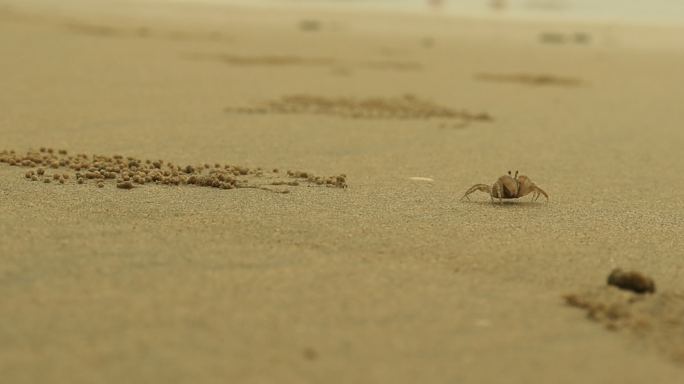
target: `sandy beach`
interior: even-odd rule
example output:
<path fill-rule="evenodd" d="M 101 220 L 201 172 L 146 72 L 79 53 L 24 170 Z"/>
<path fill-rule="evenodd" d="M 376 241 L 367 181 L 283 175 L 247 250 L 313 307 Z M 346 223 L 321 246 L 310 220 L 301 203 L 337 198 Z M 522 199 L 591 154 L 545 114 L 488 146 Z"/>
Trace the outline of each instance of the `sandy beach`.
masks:
<path fill-rule="evenodd" d="M 551 23 L 366 12 L 332 12 L 306 8 L 267 9 L 235 6 L 108 2 L 49 2 L 0 1 L 0 161 L 0 225 L 0 376 L 8 383 L 684 383 L 684 203 L 683 152 L 684 27 Z M 509 170 L 528 176 L 550 196 L 532 202 L 532 195 L 495 204 L 481 191 L 460 200 L 472 184 L 492 184 Z M 614 268 L 639 271 L 655 280 L 657 292 L 643 295 L 605 286 Z M 133 188 L 116 188 L 129 177 Z"/>

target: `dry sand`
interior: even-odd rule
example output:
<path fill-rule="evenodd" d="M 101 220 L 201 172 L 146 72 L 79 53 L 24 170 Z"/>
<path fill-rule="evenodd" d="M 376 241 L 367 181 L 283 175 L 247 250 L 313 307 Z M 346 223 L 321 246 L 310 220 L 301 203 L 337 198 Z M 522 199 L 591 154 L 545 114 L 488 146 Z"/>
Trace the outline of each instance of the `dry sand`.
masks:
<path fill-rule="evenodd" d="M 30 168 L 0 163 L 0 374 L 3 383 L 669 383 L 684 381 L 683 266 L 684 225 L 683 128 L 684 49 L 681 30 L 653 27 L 545 24 L 413 16 L 200 6 L 88 2 L 14 2 L 0 7 L 0 149 L 24 153 L 44 146 L 80 153 L 170 161 L 177 165 L 226 163 L 267 170 L 302 170 L 322 175 L 347 174 L 347 189 L 303 183 L 284 195 L 257 189 L 223 189 L 149 183 L 130 190 L 116 189 L 113 179 L 98 189 L 93 180 L 77 185 L 74 170 L 64 184 L 33 182 L 23 176 Z M 474 183 L 492 183 L 508 170 L 520 170 L 550 194 L 550 202 L 530 202 L 530 196 L 498 206 L 478 191 L 469 202 L 458 199 Z M 643 297 L 604 288 L 607 275 L 614 268 L 638 269 L 656 280 L 657 293 Z M 316 101 L 284 106 L 288 96 Z M 590 315 L 566 303 L 564 295 L 590 310 Z M 492 118 L 465 122 L 457 117 L 479 114 Z M 421 104 L 398 106 L 409 94 Z"/>

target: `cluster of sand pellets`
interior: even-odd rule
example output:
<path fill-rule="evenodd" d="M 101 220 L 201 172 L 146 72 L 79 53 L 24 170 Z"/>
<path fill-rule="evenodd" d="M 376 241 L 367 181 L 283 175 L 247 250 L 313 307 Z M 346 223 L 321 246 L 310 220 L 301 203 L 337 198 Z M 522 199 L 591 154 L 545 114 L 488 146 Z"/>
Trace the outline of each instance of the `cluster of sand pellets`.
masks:
<path fill-rule="evenodd" d="M 684 319 L 684 294 L 677 292 L 665 292 L 657 294 L 641 294 L 628 290 L 621 289 L 612 285 L 563 296 L 569 305 L 583 309 L 587 312 L 588 318 L 603 325 L 609 330 L 626 332 L 627 336 L 634 337 L 646 346 L 652 347 L 680 364 L 684 364 Z"/>
<path fill-rule="evenodd" d="M 568 43 L 573 44 L 589 44 L 591 41 L 591 35 L 581 32 L 570 33 L 554 32 L 543 32 L 539 34 L 539 40 L 541 43 L 552 44 L 564 44 Z"/>
<path fill-rule="evenodd" d="M 479 121 L 491 122 L 493 118 L 485 112 L 479 113 L 472 113 L 466 110 L 457 110 L 440 105 L 430 100 L 424 100 L 409 94 L 392 98 L 374 98 L 360 99 L 340 97 L 336 98 L 300 94 L 280 97 L 280 99 L 258 103 L 253 107 L 247 108 L 236 108 L 230 107 L 226 108 L 227 112 L 255 114 L 311 114 L 328 115 L 347 118 L 378 119 L 453 119 L 466 122 Z"/>
<path fill-rule="evenodd" d="M 671 358 L 676 362 L 684 364 L 684 315 L 684 294 L 680 292 L 663 292 L 656 294 L 656 288 L 653 279 L 637 271 L 624 271 L 620 269 L 614 269 L 608 277 L 606 286 L 586 290 L 582 292 L 564 295 L 567 304 L 585 310 L 589 319 L 604 325 L 608 329 L 614 331 L 623 331 L 639 340 L 646 346 L 653 347 Z"/>
<path fill-rule="evenodd" d="M 476 79 L 481 81 L 498 82 L 507 82 L 518 83 L 537 86 L 540 85 L 565 86 L 578 86 L 582 84 L 581 80 L 577 78 L 567 77 L 562 77 L 546 74 L 535 75 L 525 74 L 494 74 L 482 73 L 474 75 Z"/>
<path fill-rule="evenodd" d="M 102 189 L 108 184 L 112 184 L 121 189 L 130 189 L 148 184 L 158 184 L 171 186 L 190 185 L 225 189 L 254 188 L 280 193 L 288 193 L 289 189 L 275 189 L 271 186 L 297 186 L 302 185 L 341 188 L 347 188 L 346 174 L 327 177 L 317 176 L 309 172 L 287 170 L 285 174 L 275 168 L 268 172 L 259 167 L 254 168 L 218 163 L 209 163 L 183 166 L 161 160 L 141 159 L 119 155 L 112 156 L 79 154 L 70 156 L 66 150 L 55 151 L 51 148 L 42 148 L 38 151 L 29 151 L 23 155 L 18 154 L 13 150 L 0 150 L 0 162 L 13 166 L 29 168 L 24 175 L 27 180 L 49 184 L 53 183 L 66 184 L 70 183 L 85 184 L 93 184 Z"/>
<path fill-rule="evenodd" d="M 97 24 L 52 16 L 42 15 L 35 13 L 28 13 L 20 12 L 8 7 L 0 7 L 0 20 L 56 27 L 70 33 L 82 35 L 112 38 L 144 38 L 183 42 L 187 41 L 227 43 L 233 42 L 232 38 L 218 31 L 163 30 L 146 27 L 142 26 L 138 27 L 119 27 L 101 24 Z"/>
<path fill-rule="evenodd" d="M 99 25 L 80 22 L 70 22 L 59 25 L 69 32 L 77 34 L 105 37 L 142 38 L 155 38 L 174 41 L 220 42 L 231 42 L 231 39 L 216 31 L 210 32 L 169 31 L 154 30 L 146 27 L 130 28 L 121 28 L 104 25 Z"/>
<path fill-rule="evenodd" d="M 423 68 L 420 63 L 389 60 L 356 60 L 340 59 L 329 57 L 304 57 L 292 55 L 274 55 L 252 56 L 244 56 L 229 54 L 221 54 L 193 52 L 185 52 L 180 57 L 191 60 L 213 61 L 236 66 L 268 66 L 272 67 L 295 66 L 318 67 L 343 68 L 357 68 L 377 70 L 419 71 Z"/>

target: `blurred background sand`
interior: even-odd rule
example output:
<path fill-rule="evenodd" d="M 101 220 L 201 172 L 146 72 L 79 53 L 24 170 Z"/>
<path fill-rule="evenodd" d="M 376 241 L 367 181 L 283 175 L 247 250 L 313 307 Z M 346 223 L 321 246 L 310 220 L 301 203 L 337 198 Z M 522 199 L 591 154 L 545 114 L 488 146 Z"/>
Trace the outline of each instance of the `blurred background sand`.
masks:
<path fill-rule="evenodd" d="M 670 24 L 681 25 L 684 21 L 684 4 L 677 0 L 654 0 L 647 2 L 636 0 L 166 0 L 190 3 L 208 2 L 217 3 L 248 4 L 265 7 L 275 6 L 324 7 L 338 9 L 359 9 L 411 13 L 439 13 L 452 15 L 525 20 L 535 19 L 549 21 L 592 21 L 596 22 Z"/>
<path fill-rule="evenodd" d="M 265 8 L 222 4 L 5 1 L 0 9 L 0 149 L 21 152 L 46 146 L 82 153 L 133 156 L 188 164 L 216 162 L 347 175 L 349 189 L 294 186 L 288 195 L 253 189 L 226 190 L 151 184 L 131 190 L 75 184 L 36 184 L 23 178 L 27 169 L 0 164 L 0 371 L 6 383 L 304 382 L 411 383 L 419 382 L 506 383 L 677 382 L 684 378 L 681 314 L 684 183 L 680 173 L 683 146 L 681 92 L 684 87 L 684 43 L 680 26 L 530 21 L 350 9 L 334 11 L 301 7 Z M 474 121 L 464 126 L 450 119 L 351 118 L 330 114 L 226 112 L 300 94 L 326 98 L 395 98 L 409 94 L 455 110 L 490 114 L 494 121 Z M 563 301 L 564 294 L 601 289 L 612 268 L 638 269 L 653 277 L 668 301 L 646 299 L 648 329 L 609 331 Z M 461 203 L 463 192 L 475 183 L 492 183 L 508 170 L 520 170 L 550 194 L 550 203 L 531 203 L 529 197 L 497 206 L 482 192 Z"/>

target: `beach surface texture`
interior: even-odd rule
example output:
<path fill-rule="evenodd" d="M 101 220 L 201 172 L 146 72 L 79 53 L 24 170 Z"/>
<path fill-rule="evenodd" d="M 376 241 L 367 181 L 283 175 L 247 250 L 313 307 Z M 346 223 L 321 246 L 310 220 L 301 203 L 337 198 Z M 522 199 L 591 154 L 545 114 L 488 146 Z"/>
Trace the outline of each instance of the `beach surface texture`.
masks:
<path fill-rule="evenodd" d="M 684 110 L 684 41 L 680 27 L 530 22 L 372 12 L 171 3 L 30 0 L 0 2 L 0 378 L 5 383 L 684 383 Z M 550 197 L 495 200 L 479 190 L 460 200 L 474 183 L 490 186 L 509 171 L 527 176 Z M 609 274 L 616 282 L 635 278 L 644 294 L 606 285 Z"/>

